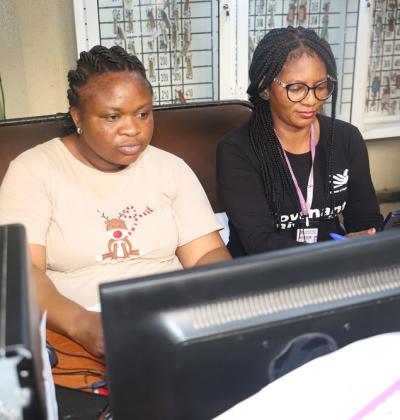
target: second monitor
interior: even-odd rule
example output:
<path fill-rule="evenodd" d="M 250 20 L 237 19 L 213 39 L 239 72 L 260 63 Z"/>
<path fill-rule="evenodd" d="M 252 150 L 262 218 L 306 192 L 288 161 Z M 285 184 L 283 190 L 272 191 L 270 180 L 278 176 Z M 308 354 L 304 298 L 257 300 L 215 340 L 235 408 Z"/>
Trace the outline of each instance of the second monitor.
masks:
<path fill-rule="evenodd" d="M 400 330 L 397 315 L 400 311 L 400 263 L 398 251 L 400 247 L 400 231 L 394 230 L 373 237 L 326 243 L 242 258 L 221 264 L 110 283 L 100 287 L 111 404 L 113 419 L 209 419 L 256 392 L 271 381 L 315 355 L 323 354 L 361 338 L 384 332 Z M 313 337 L 317 340 L 307 342 L 307 337 Z"/>

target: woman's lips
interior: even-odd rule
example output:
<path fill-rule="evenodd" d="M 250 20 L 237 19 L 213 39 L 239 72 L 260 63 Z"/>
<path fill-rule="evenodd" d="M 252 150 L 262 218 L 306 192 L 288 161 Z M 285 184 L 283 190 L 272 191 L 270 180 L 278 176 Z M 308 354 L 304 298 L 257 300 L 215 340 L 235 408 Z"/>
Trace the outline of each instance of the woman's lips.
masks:
<path fill-rule="evenodd" d="M 311 111 L 313 112 L 298 112 L 299 116 L 304 119 L 310 119 L 314 117 L 315 113 L 315 112 Z"/>
<path fill-rule="evenodd" d="M 123 154 L 129 156 L 137 154 L 141 149 L 142 146 L 141 143 L 136 142 L 134 143 L 129 143 L 122 145 L 118 146 L 117 149 Z"/>

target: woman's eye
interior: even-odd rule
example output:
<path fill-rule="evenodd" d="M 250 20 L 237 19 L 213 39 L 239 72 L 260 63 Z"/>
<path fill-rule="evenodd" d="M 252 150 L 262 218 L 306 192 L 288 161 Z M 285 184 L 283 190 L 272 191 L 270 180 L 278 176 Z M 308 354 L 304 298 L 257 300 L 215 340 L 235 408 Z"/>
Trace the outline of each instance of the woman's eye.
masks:
<path fill-rule="evenodd" d="M 108 115 L 105 117 L 107 121 L 116 121 L 118 119 L 118 115 L 114 114 L 110 114 L 112 115 Z"/>
<path fill-rule="evenodd" d="M 292 91 L 294 93 L 299 92 L 303 90 L 304 90 L 304 85 L 300 84 L 294 84 L 290 86 L 290 91 Z"/>
<path fill-rule="evenodd" d="M 327 89 L 327 82 L 324 82 L 316 86 L 317 90 L 318 90 L 322 91 Z"/>

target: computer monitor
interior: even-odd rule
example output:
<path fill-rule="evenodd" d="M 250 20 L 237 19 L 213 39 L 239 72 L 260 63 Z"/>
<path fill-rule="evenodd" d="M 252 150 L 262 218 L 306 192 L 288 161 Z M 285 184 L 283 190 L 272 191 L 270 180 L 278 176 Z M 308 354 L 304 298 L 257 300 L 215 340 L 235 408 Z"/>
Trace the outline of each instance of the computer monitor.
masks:
<path fill-rule="evenodd" d="M 393 230 L 368 237 L 322 243 L 240 258 L 224 263 L 104 284 L 100 288 L 111 407 L 114 420 L 133 419 L 210 419 L 257 391 L 281 374 L 307 360 L 310 353 L 316 355 L 341 347 L 353 341 L 380 333 L 399 330 L 400 298 L 400 231 Z M 310 337 L 322 342 L 322 347 L 315 342 L 310 346 Z"/>
<path fill-rule="evenodd" d="M 28 258 L 25 230 L 22 225 L 1 225 L 0 230 L 0 380 L 0 418 L 34 420 L 47 418 L 44 383 L 42 375 L 41 343 L 39 333 L 39 312 L 36 297 L 36 287 L 31 276 L 31 267 Z"/>

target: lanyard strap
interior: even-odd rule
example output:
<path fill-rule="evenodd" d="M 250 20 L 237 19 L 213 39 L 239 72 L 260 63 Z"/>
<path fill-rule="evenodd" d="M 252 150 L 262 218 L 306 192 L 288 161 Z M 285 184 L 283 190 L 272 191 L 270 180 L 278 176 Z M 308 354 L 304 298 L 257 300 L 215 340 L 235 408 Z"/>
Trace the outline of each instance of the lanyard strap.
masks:
<path fill-rule="evenodd" d="M 314 134 L 314 128 L 312 124 L 310 126 L 310 145 L 312 162 L 309 176 L 307 186 L 307 195 L 306 200 L 304 197 L 294 173 L 288 157 L 281 143 L 283 154 L 287 164 L 298 196 L 301 208 L 301 215 L 307 217 L 311 208 L 313 198 L 314 182 L 314 177 L 313 168 L 316 149 L 315 139 Z"/>

